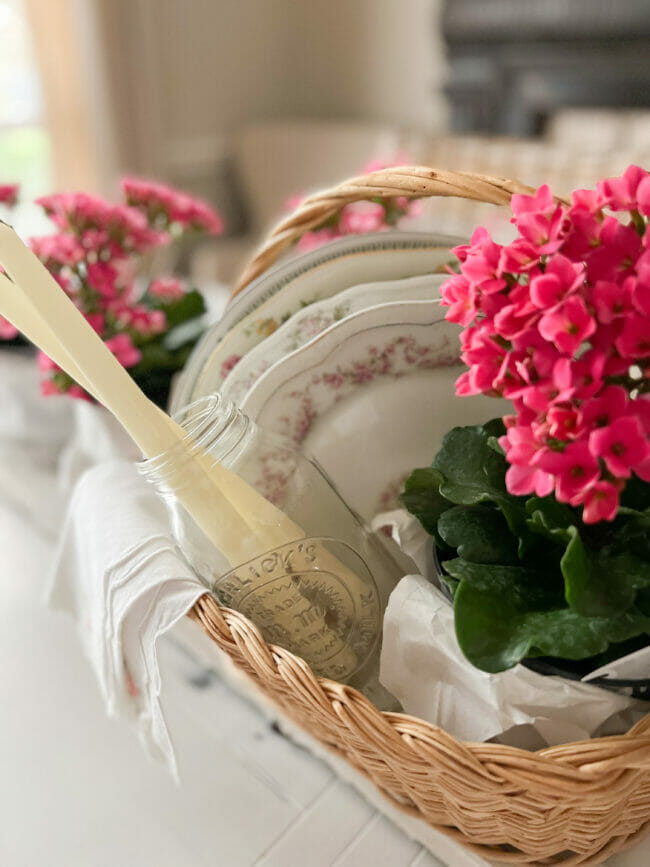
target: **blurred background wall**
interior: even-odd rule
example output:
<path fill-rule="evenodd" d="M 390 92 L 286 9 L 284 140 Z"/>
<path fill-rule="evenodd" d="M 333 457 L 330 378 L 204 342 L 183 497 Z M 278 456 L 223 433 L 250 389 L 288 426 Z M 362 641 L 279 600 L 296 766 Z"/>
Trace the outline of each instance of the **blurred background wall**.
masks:
<path fill-rule="evenodd" d="M 533 184 L 546 180 L 565 189 L 590 183 L 603 173 L 614 173 L 631 161 L 648 162 L 650 131 L 650 0 L 401 0 L 0 0 L 0 180 L 20 180 L 27 194 L 74 188 L 114 195 L 118 177 L 126 171 L 164 179 L 209 198 L 224 213 L 231 247 L 220 241 L 221 260 L 238 258 L 238 237 L 243 250 L 282 207 L 288 195 L 359 172 L 368 158 L 407 155 L 412 161 L 519 176 Z M 447 217 L 450 231 L 468 230 L 461 209 Z M 26 205 L 21 213 L 31 228 L 38 223 L 36 210 Z"/>

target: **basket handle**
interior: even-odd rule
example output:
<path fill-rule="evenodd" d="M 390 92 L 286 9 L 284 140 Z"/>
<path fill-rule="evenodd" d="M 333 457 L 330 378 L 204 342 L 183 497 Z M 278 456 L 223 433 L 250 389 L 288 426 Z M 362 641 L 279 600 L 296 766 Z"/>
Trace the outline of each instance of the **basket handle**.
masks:
<path fill-rule="evenodd" d="M 306 232 L 316 228 L 341 211 L 344 206 L 357 201 L 397 197 L 422 198 L 437 196 L 456 197 L 500 205 L 507 204 L 513 194 L 532 194 L 534 189 L 516 181 L 469 172 L 441 170 L 424 167 L 401 166 L 377 171 L 348 180 L 332 188 L 312 194 L 304 200 L 298 208 L 275 227 L 244 270 L 231 295 L 231 299 L 273 264 L 282 252 L 293 244 Z M 558 196 L 558 202 L 566 201 Z"/>

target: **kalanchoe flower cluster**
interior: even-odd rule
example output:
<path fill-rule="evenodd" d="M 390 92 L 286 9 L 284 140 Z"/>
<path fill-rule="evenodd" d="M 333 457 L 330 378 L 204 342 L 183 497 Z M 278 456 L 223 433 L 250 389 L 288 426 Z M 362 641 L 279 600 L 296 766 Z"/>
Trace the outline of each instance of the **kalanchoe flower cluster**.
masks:
<path fill-rule="evenodd" d="M 453 276 L 442 286 L 443 303 L 448 306 L 447 319 L 462 324 L 462 358 L 469 368 L 457 381 L 457 394 L 502 396 L 513 402 L 515 413 L 505 418 L 508 433 L 499 441 L 510 465 L 506 478 L 508 490 L 515 495 L 554 493 L 559 501 L 582 507 L 587 524 L 616 517 L 620 493 L 633 473 L 650 482 L 650 233 L 647 228 L 650 215 L 650 176 L 642 169 L 631 165 L 621 177 L 602 181 L 592 190 L 575 190 L 569 206 L 556 202 L 545 185 L 532 196 L 512 196 L 513 221 L 519 236 L 508 246 L 497 245 L 483 228 L 475 231 L 470 244 L 456 249 L 461 274 Z"/>
<path fill-rule="evenodd" d="M 188 231 L 219 233 L 222 229 L 221 219 L 206 203 L 163 185 L 127 178 L 123 183 L 127 204 L 114 204 L 85 193 L 63 193 L 44 197 L 37 200 L 59 230 L 55 234 L 29 239 L 31 247 L 123 366 L 130 369 L 146 390 L 146 376 L 162 365 L 165 373 L 157 379 L 158 391 L 162 380 L 184 363 L 189 347 L 169 349 L 165 341 L 167 334 L 183 321 L 197 317 L 205 308 L 197 292 L 188 294 L 180 281 L 169 277 L 158 277 L 144 284 L 137 278 L 142 257 Z M 42 386 L 44 394 L 67 394 L 74 397 L 89 399 L 85 391 L 50 359 L 41 352 L 37 361 L 44 375 Z M 0 320 L 0 339 L 6 335 Z"/>
<path fill-rule="evenodd" d="M 297 249 L 302 252 L 316 248 L 328 242 L 347 235 L 386 231 L 396 226 L 400 219 L 407 216 L 414 217 L 421 213 L 421 202 L 402 196 L 372 201 L 362 201 L 348 204 L 333 218 L 324 225 L 303 234 L 297 244 Z M 362 175 L 392 167 L 409 164 L 410 160 L 402 155 L 387 161 L 374 160 L 363 166 Z M 304 195 L 298 195 L 290 198 L 287 203 L 287 209 L 292 210 L 297 209 L 304 199 Z"/>
<path fill-rule="evenodd" d="M 128 205 L 141 210 L 145 213 L 150 224 L 176 233 L 186 231 L 191 229 L 212 234 L 220 234 L 223 230 L 223 223 L 220 217 L 206 202 L 158 182 L 129 177 L 122 180 L 122 186 Z"/>

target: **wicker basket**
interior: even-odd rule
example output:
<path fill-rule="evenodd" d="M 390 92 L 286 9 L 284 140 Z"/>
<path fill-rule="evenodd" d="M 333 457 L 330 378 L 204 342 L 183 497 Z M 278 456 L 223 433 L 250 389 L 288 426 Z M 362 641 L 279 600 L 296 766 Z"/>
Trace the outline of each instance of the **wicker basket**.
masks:
<path fill-rule="evenodd" d="M 369 779 L 394 807 L 429 824 L 489 860 L 514 863 L 595 864 L 641 840 L 650 829 L 650 714 L 624 735 L 579 742 L 548 748 L 533 753 L 502 745 L 460 742 L 434 725 L 403 714 L 380 712 L 355 689 L 315 676 L 304 661 L 284 649 L 266 644 L 257 628 L 240 613 L 221 607 L 211 594 L 201 597 L 189 614 L 283 714 Z M 251 262 L 235 290 L 234 295 L 273 263 L 279 255 L 305 232 L 321 224 L 351 201 L 393 196 L 455 196 L 498 204 L 508 204 L 511 194 L 532 191 L 520 183 L 480 175 L 402 167 L 369 174 L 308 198 L 295 213 L 283 221 Z"/>

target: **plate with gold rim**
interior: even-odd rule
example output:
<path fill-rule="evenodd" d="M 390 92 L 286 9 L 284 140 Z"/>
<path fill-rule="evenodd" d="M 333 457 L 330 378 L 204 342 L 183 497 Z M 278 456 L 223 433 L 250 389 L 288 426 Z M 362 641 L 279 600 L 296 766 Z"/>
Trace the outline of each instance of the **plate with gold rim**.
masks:
<path fill-rule="evenodd" d="M 264 428 L 286 436 L 319 462 L 346 500 L 367 521 L 380 511 L 395 507 L 406 475 L 415 467 L 429 465 L 453 417 L 455 424 L 474 424 L 504 413 L 508 402 L 477 395 L 470 400 L 455 396 L 454 382 L 464 368 L 459 362 L 459 327 L 444 320 L 445 309 L 435 300 L 386 303 L 358 312 L 332 326 L 305 345 L 276 363 L 255 383 L 242 402 L 242 410 Z"/>
<path fill-rule="evenodd" d="M 459 243 L 458 239 L 435 234 L 391 231 L 343 238 L 277 266 L 258 278 L 229 305 L 220 321 L 210 328 L 195 348 L 174 389 L 171 410 L 177 411 L 195 399 L 218 391 L 229 372 L 248 351 L 261 342 L 304 306 L 342 291 L 358 283 L 374 280 L 388 280 L 442 271 L 453 259 L 449 249 Z"/>

